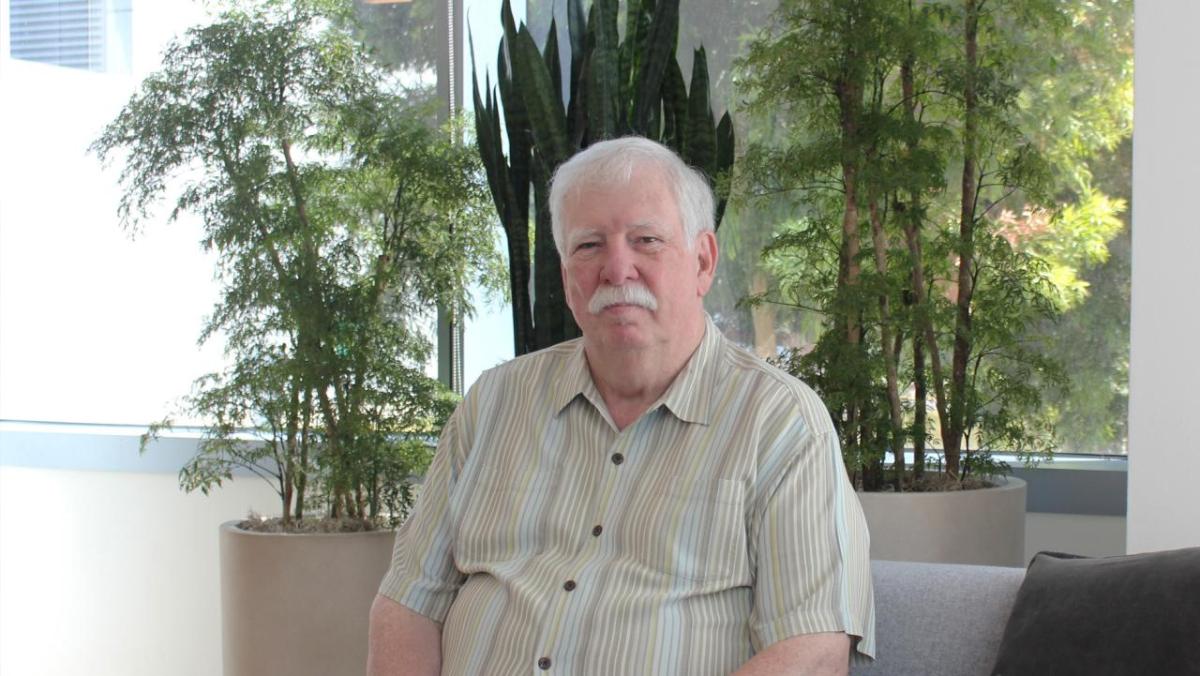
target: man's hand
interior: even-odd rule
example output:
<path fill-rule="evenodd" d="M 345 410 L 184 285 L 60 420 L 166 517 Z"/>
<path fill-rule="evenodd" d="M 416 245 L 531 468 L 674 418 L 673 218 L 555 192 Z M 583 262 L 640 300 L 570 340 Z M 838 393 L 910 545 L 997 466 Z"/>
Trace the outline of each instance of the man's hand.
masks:
<path fill-rule="evenodd" d="M 841 632 L 812 634 L 792 637 L 776 643 L 756 655 L 732 676 L 761 676 L 791 674 L 807 676 L 843 676 L 848 675 L 850 642 L 847 635 Z"/>
<path fill-rule="evenodd" d="M 441 668 L 441 629 L 439 624 L 382 595 L 377 595 L 370 611 L 370 621 L 367 672 L 367 676 L 439 676 Z"/>

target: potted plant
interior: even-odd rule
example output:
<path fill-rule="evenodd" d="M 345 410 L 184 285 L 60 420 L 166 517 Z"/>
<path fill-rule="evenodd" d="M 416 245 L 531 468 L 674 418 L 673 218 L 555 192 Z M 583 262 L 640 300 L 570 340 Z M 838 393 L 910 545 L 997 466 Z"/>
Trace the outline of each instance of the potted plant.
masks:
<path fill-rule="evenodd" d="M 480 96 L 478 77 L 473 81 L 476 135 L 494 203 L 507 237 L 515 349 L 517 356 L 578 336 L 578 330 L 566 304 L 547 204 L 550 178 L 557 166 L 595 141 L 629 135 L 639 135 L 664 143 L 717 184 L 718 203 L 716 221 L 719 227 L 728 192 L 727 183 L 716 183 L 731 169 L 734 155 L 734 129 L 728 112 L 717 122 L 711 109 L 707 62 L 703 48 L 696 50 L 689 86 L 675 57 L 679 25 L 679 0 L 629 4 L 623 40 L 618 37 L 619 0 L 594 0 L 585 16 L 581 0 L 567 0 L 567 41 L 560 46 L 556 20 L 551 20 L 544 47 L 540 52 L 528 27 L 515 24 L 509 0 L 503 0 L 501 18 L 504 31 L 497 62 L 498 98 L 488 79 Z M 535 218 L 532 262 L 529 225 L 531 185 Z M 500 135 L 503 121 L 507 150 Z"/>
<path fill-rule="evenodd" d="M 351 673 L 365 668 L 367 609 L 390 558 L 392 531 L 413 501 L 411 478 L 425 470 L 433 440 L 454 404 L 450 395 L 422 371 L 431 346 L 424 330 L 437 304 L 470 312 L 469 284 L 495 288 L 499 266 L 492 241 L 482 169 L 458 128 L 436 129 L 430 109 L 412 102 L 427 97 L 399 86 L 400 77 L 378 64 L 357 36 L 352 4 L 330 0 L 268 1 L 230 5 L 208 25 L 191 29 L 166 49 L 160 69 L 148 78 L 92 146 L 101 159 L 122 162 L 120 215 L 131 230 L 150 219 L 159 199 L 172 200 L 172 217 L 184 211 L 201 215 L 205 248 L 215 253 L 221 293 L 200 338 L 225 337 L 226 369 L 200 377 L 183 410 L 206 424 L 196 455 L 179 473 L 183 489 L 209 492 L 242 468 L 271 481 L 281 499 L 278 517 L 225 525 L 221 531 L 225 673 Z M 151 427 L 142 444 L 150 443 L 166 421 Z"/>
<path fill-rule="evenodd" d="M 1063 368 L 1038 341 L 1038 329 L 1079 299 L 1075 275 L 1089 260 L 1063 252 L 1104 245 L 1120 227 L 1121 202 L 1100 196 L 1086 181 L 1088 158 L 1128 133 L 1119 125 L 1104 126 L 1125 114 L 1116 98 L 1100 106 L 1102 114 L 1060 138 L 1047 135 L 1053 109 L 1022 106 L 1027 100 L 1049 100 L 1063 64 L 1097 47 L 1060 31 L 1075 18 L 1074 9 L 1053 3 L 1023 2 L 1000 7 L 970 0 L 960 4 L 864 2 L 828 3 L 799 0 L 781 3 L 774 26 L 754 40 L 741 64 L 753 114 L 773 120 L 784 139 L 776 145 L 754 144 L 741 164 L 749 192 L 794 192 L 797 213 L 764 252 L 765 265 L 778 282 L 775 292 L 754 297 L 813 310 L 823 318 L 824 331 L 813 346 L 784 353 L 779 362 L 820 392 L 839 431 L 848 470 L 861 495 L 872 533 L 873 557 L 1021 565 L 1024 557 L 1024 487 L 990 451 L 998 448 L 1028 459 L 1045 458 L 1054 446 L 1053 410 L 1043 406 L 1044 396 L 1068 385 Z M 1038 50 L 1014 49 L 1021 41 L 1062 45 Z M 941 443 L 933 463 L 925 444 L 932 438 Z"/>

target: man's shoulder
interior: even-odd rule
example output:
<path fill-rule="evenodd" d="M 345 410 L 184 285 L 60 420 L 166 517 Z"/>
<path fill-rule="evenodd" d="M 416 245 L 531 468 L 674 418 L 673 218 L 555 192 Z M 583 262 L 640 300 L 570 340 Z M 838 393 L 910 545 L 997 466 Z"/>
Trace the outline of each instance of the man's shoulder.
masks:
<path fill-rule="evenodd" d="M 572 363 L 579 355 L 581 339 L 577 338 L 559 343 L 540 350 L 515 357 L 483 371 L 472 389 L 508 388 L 533 379 L 540 379 L 547 374 L 561 374 L 563 370 L 571 367 Z"/>
<path fill-rule="evenodd" d="M 727 339 L 722 340 L 718 378 L 736 387 L 742 387 L 753 393 L 753 398 L 758 405 L 779 409 L 779 413 L 797 410 L 812 423 L 820 422 L 823 428 L 828 420 L 827 410 L 817 393 L 804 381 Z"/>

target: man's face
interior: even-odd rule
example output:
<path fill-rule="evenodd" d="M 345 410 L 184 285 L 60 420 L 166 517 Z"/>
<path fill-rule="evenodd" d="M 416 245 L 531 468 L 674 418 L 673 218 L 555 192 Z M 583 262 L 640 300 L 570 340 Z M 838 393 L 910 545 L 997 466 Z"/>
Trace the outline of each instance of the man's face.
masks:
<path fill-rule="evenodd" d="M 567 302 L 587 341 L 610 349 L 639 349 L 666 345 L 686 339 L 703 320 L 702 298 L 711 285 L 716 257 L 716 239 L 712 232 L 702 233 L 689 247 L 672 190 L 657 170 L 641 168 L 634 171 L 628 186 L 584 187 L 566 199 L 562 211 L 565 252 L 562 271 Z M 637 294 L 628 292 L 642 286 L 654 300 L 648 303 L 637 299 Z"/>

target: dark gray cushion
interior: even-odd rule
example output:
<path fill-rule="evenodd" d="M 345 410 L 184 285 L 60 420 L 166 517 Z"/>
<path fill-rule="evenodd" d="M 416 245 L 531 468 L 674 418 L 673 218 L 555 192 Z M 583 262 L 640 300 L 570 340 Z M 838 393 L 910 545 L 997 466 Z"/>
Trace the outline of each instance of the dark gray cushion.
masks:
<path fill-rule="evenodd" d="M 1009 618 L 993 673 L 997 676 L 1143 675 L 1148 674 L 1200 675 L 1200 547 L 1154 553 L 1093 559 L 1043 552 L 1033 558 Z"/>
<path fill-rule="evenodd" d="M 852 665 L 851 672 L 854 676 L 986 676 L 993 665 L 1005 622 L 1024 574 L 1024 569 L 968 565 L 872 561 L 876 618 L 876 659 L 873 663 Z"/>

